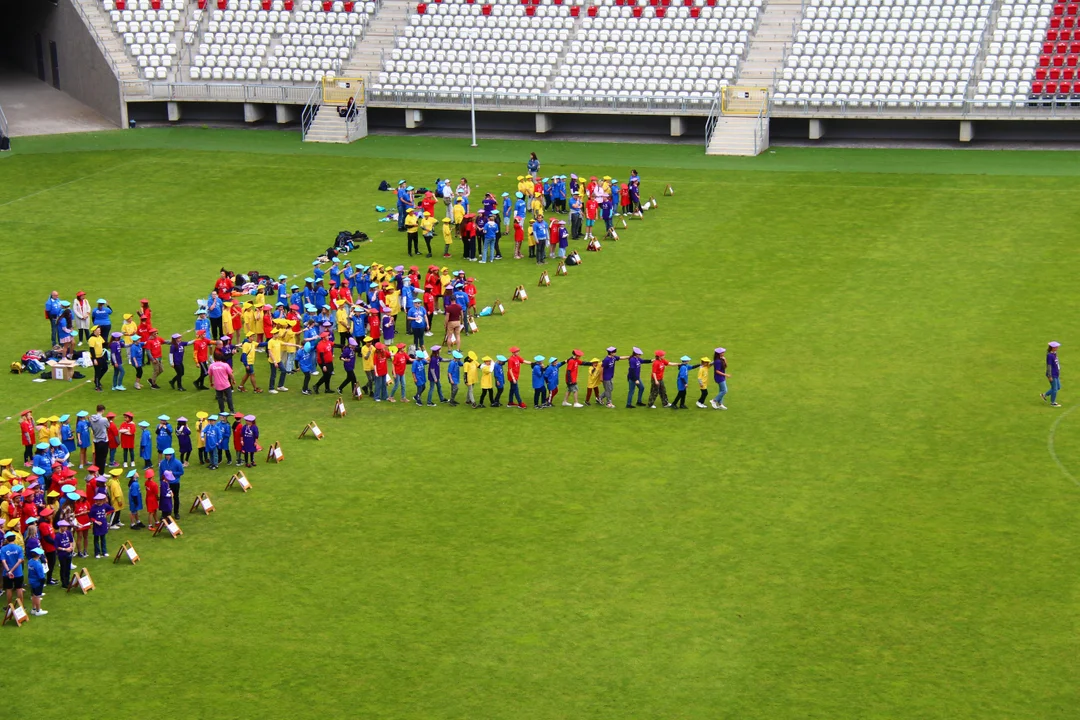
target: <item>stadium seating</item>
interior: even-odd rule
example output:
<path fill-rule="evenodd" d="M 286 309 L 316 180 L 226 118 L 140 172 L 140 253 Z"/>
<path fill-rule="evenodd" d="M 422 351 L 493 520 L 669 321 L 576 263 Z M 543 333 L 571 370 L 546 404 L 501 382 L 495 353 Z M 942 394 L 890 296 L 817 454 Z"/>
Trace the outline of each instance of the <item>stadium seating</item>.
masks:
<path fill-rule="evenodd" d="M 1039 18 L 1045 31 L 1040 43 L 1032 42 L 1036 47 L 1035 71 L 1030 90 L 1031 99 L 1041 101 L 1064 101 L 1080 97 L 1080 80 L 1078 62 L 1080 55 L 1080 7 L 1077 3 L 1061 0 L 1053 4 L 1045 18 Z"/>
<path fill-rule="evenodd" d="M 175 63 L 178 55 L 177 28 L 186 0 L 140 0 L 129 2 L 122 0 L 104 0 L 104 6 L 116 31 L 123 39 L 125 46 L 146 79 L 164 80 Z"/>
<path fill-rule="evenodd" d="M 1047 31 L 1053 6 L 1016 0 L 1006 0 L 1002 3 L 993 31 L 990 36 L 977 88 L 973 98 L 977 106 L 994 106 L 1025 105 L 1033 89 L 1033 82 L 1038 74 L 1040 88 L 1048 78 L 1047 68 L 1039 69 L 1040 54 L 1043 50 L 1043 41 L 1049 36 Z M 1050 79 L 1055 83 L 1060 79 L 1061 71 L 1057 70 Z M 1060 33 L 1054 30 L 1050 33 L 1056 42 Z M 1069 71 L 1069 80 L 1073 73 Z"/>
<path fill-rule="evenodd" d="M 909 108 L 917 103 L 942 107 L 962 107 L 994 3 L 990 0 L 807 0 L 804 16 L 776 86 L 774 101 L 780 105 L 836 106 Z"/>

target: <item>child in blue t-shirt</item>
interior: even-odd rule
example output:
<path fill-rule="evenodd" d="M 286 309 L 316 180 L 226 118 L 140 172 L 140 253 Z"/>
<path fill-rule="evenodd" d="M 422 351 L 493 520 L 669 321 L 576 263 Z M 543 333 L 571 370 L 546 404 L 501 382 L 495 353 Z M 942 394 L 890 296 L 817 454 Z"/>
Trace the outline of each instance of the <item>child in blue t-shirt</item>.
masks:
<path fill-rule="evenodd" d="M 138 424 L 141 429 L 139 449 L 140 457 L 144 463 L 144 469 L 152 468 L 152 457 L 153 443 L 149 429 L 150 425 L 145 419 Z"/>
<path fill-rule="evenodd" d="M 41 609 L 41 600 L 43 595 L 46 578 L 46 572 L 42 560 L 45 554 L 41 547 L 36 547 L 32 549 L 28 567 L 28 581 L 30 586 L 32 606 L 31 614 L 35 616 L 47 615 L 47 611 Z"/>

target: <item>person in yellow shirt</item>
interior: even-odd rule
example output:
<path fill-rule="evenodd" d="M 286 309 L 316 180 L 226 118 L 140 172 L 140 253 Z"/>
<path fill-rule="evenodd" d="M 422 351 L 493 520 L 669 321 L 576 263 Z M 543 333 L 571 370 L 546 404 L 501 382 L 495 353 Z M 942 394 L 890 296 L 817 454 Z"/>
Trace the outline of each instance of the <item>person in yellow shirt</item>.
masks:
<path fill-rule="evenodd" d="M 712 359 L 706 356 L 701 358 L 701 362 L 698 369 L 697 380 L 700 392 L 699 400 L 696 403 L 697 407 L 704 409 L 709 409 L 705 403 L 708 397 L 708 385 L 710 376 L 712 372 Z"/>
<path fill-rule="evenodd" d="M 15 484 L 15 481 L 18 476 L 14 468 L 13 459 L 0 459 L 0 482 L 5 485 L 10 485 Z"/>
<path fill-rule="evenodd" d="M 120 520 L 120 511 L 125 507 L 124 502 L 124 495 L 118 477 L 123 471 L 117 468 L 110 471 L 106 484 L 106 492 L 109 498 L 109 502 L 113 509 L 109 523 L 110 528 L 114 529 L 118 529 L 122 527 Z"/>
<path fill-rule="evenodd" d="M 591 397 L 594 393 L 600 403 L 601 392 L 600 388 L 602 380 L 602 365 L 599 358 L 595 357 L 590 361 L 587 382 L 587 394 L 584 405 L 589 406 Z"/>
<path fill-rule="evenodd" d="M 127 346 L 131 345 L 138 328 L 137 324 L 133 321 L 133 314 L 123 314 L 123 321 L 120 330 L 123 336 L 124 345 Z"/>
<path fill-rule="evenodd" d="M 245 334 L 245 340 L 241 346 L 240 357 L 245 369 L 245 374 L 238 387 L 238 392 L 244 392 L 246 383 L 250 380 L 254 392 L 259 393 L 263 392 L 258 388 L 255 376 L 254 365 L 258 344 L 255 340 L 255 335 L 254 331 L 247 331 Z"/>
<path fill-rule="evenodd" d="M 480 408 L 485 407 L 485 398 L 490 399 L 491 403 L 494 404 L 494 362 L 490 356 L 484 356 L 479 369 L 480 373 L 480 378 L 481 394 L 479 402 L 475 407 Z"/>
<path fill-rule="evenodd" d="M 415 209 L 410 207 L 406 211 L 406 216 L 404 222 L 407 241 L 407 252 L 410 257 L 415 253 L 419 255 L 418 236 L 418 229 L 419 223 Z"/>
<path fill-rule="evenodd" d="M 363 370 L 367 379 L 367 383 L 363 389 L 368 395 L 372 395 L 374 391 L 375 372 L 374 371 L 374 348 L 372 344 L 373 340 L 370 336 L 363 337 L 363 344 L 361 348 L 361 357 Z"/>
<path fill-rule="evenodd" d="M 455 235 L 460 238 L 461 235 L 461 228 L 464 219 L 465 211 L 462 198 L 458 197 L 455 201 L 453 212 L 455 231 Z"/>
<path fill-rule="evenodd" d="M 47 422 L 48 422 L 47 430 L 49 439 L 54 438 L 62 439 L 61 434 L 60 421 L 59 417 L 54 415 L 48 418 Z"/>
<path fill-rule="evenodd" d="M 525 193 L 526 189 L 525 176 L 517 176 L 517 192 Z"/>
<path fill-rule="evenodd" d="M 94 385 L 96 391 L 102 391 L 101 380 L 110 366 L 108 354 L 105 350 L 105 341 L 101 334 L 101 330 L 99 326 L 94 326 L 91 331 L 91 335 L 88 341 L 91 356 L 94 367 Z"/>
<path fill-rule="evenodd" d="M 288 389 L 285 385 L 286 376 L 283 353 L 287 347 L 298 349 L 298 345 L 284 342 L 282 337 L 286 331 L 281 325 L 279 320 L 274 321 L 278 327 L 266 343 L 267 358 L 270 365 L 270 381 L 268 386 L 270 394 L 276 394 L 280 391 L 287 391 Z"/>
<path fill-rule="evenodd" d="M 526 198 L 532 197 L 535 193 L 535 184 L 533 179 L 531 176 L 527 176 L 524 181 L 523 184 L 524 189 L 521 191 L 525 194 Z"/>
<path fill-rule="evenodd" d="M 434 229 L 437 221 L 432 213 L 423 212 L 423 217 L 420 221 L 420 228 L 424 238 L 426 245 L 427 252 L 426 257 L 432 257 L 432 253 L 431 242 L 434 235 Z"/>
<path fill-rule="evenodd" d="M 451 247 L 453 240 L 453 226 L 450 218 L 444 218 L 442 222 L 442 233 L 444 245 L 444 250 L 443 257 L 447 258 L 451 257 Z"/>
<path fill-rule="evenodd" d="M 531 203 L 530 207 L 535 219 L 542 219 L 544 210 L 543 203 L 543 195 L 535 195 Z"/>
<path fill-rule="evenodd" d="M 478 357 L 475 351 L 469 351 L 462 368 L 467 391 L 466 402 L 471 406 L 476 407 L 476 403 L 474 387 L 478 379 Z"/>
<path fill-rule="evenodd" d="M 208 413 L 204 411 L 199 411 L 196 413 L 195 434 L 197 441 L 198 460 L 200 465 L 206 464 L 205 438 L 202 431 L 207 424 Z"/>
<path fill-rule="evenodd" d="M 255 314 L 255 309 L 253 303 L 249 302 L 245 302 L 242 306 L 242 312 L 241 316 L 242 324 L 242 330 L 246 338 L 248 333 L 252 333 L 253 338 L 256 331 Z"/>
<path fill-rule="evenodd" d="M 234 303 L 230 301 L 223 304 L 224 309 L 222 315 L 222 330 L 223 336 L 233 337 L 235 332 L 240 328 L 235 327 L 233 323 L 233 317 L 231 309 L 234 305 Z"/>
<path fill-rule="evenodd" d="M 343 348 L 348 340 L 351 321 L 350 318 L 350 309 L 347 304 L 341 303 L 335 312 L 335 324 L 339 337 L 339 343 Z"/>
<path fill-rule="evenodd" d="M 264 324 L 264 315 L 268 312 L 265 306 L 265 300 L 264 295 L 260 294 L 255 296 L 254 307 L 252 317 L 256 341 L 261 344 L 265 341 Z"/>

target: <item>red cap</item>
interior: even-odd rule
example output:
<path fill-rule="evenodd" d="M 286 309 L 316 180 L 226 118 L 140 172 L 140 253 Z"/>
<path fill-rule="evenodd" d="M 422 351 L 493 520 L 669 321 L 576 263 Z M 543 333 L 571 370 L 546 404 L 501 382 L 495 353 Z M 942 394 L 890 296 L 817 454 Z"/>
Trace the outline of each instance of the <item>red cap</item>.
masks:
<path fill-rule="evenodd" d="M 583 351 L 579 349 L 574 349 L 572 354 L 579 357 L 583 356 Z"/>
<path fill-rule="evenodd" d="M 109 412 L 105 415 L 107 419 L 112 419 L 116 417 L 116 414 L 113 412 Z"/>
<path fill-rule="evenodd" d="M 130 417 L 133 418 L 134 416 L 134 414 L 132 412 L 128 411 L 124 413 L 125 418 L 126 417 Z"/>
<path fill-rule="evenodd" d="M 516 353 L 520 351 L 520 348 L 516 346 L 511 346 L 508 350 L 512 353 Z"/>
<path fill-rule="evenodd" d="M 146 298 L 142 298 L 138 301 L 142 304 L 148 304 L 149 302 L 150 301 Z"/>
<path fill-rule="evenodd" d="M 95 465 L 91 465 L 87 468 L 88 472 L 98 472 L 99 468 Z"/>
<path fill-rule="evenodd" d="M 39 513 L 40 517 L 46 518 L 50 517 L 53 513 L 53 509 L 50 507 L 45 507 Z"/>
<path fill-rule="evenodd" d="M 32 414 L 32 410 L 28 409 L 23 411 L 20 414 L 20 416 L 24 416 Z"/>
<path fill-rule="evenodd" d="M 145 479 L 149 479 L 153 478 L 155 474 L 153 469 L 146 469 L 145 472 Z"/>
<path fill-rule="evenodd" d="M 666 355 L 665 351 L 661 350 L 657 350 L 654 354 L 658 357 L 663 357 Z"/>
<path fill-rule="evenodd" d="M 375 342 L 375 348 L 380 350 L 385 349 L 385 345 L 381 342 L 377 342 L 376 344 Z"/>
<path fill-rule="evenodd" d="M 81 290 L 76 293 L 77 298 L 78 297 L 85 296 L 86 294 L 86 292 Z"/>

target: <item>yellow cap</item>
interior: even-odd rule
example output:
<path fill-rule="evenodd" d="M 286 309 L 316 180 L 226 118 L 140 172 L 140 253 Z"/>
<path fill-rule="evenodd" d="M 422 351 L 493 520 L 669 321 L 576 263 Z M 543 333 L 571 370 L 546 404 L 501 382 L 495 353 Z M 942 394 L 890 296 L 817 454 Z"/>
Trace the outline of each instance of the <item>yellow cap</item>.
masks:
<path fill-rule="evenodd" d="M 59 422 L 59 417 L 55 415 L 48 417 L 48 422 Z"/>
<path fill-rule="evenodd" d="M 468 358 L 474 361 L 476 361 L 478 358 L 477 354 L 473 351 L 469 350 L 467 354 Z"/>
<path fill-rule="evenodd" d="M 11 458 L 8 458 L 4 459 L 0 459 L 0 467 L 4 466 L 8 466 L 12 464 L 13 460 Z"/>
<path fill-rule="evenodd" d="M 482 362 L 489 362 L 493 359 L 489 356 L 485 356 L 482 358 Z"/>
<path fill-rule="evenodd" d="M 205 419 L 209 417 L 209 414 L 205 411 L 198 411 L 195 416 L 199 419 Z"/>
<path fill-rule="evenodd" d="M 19 524 L 19 519 L 17 518 L 13 518 L 7 522 L 7 527 L 10 528 L 14 528 L 18 526 Z"/>
<path fill-rule="evenodd" d="M 118 468 L 114 468 L 109 471 L 109 475 L 116 477 L 120 476 L 122 472 L 122 470 Z"/>

